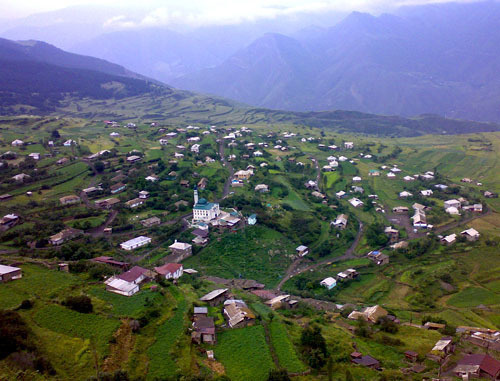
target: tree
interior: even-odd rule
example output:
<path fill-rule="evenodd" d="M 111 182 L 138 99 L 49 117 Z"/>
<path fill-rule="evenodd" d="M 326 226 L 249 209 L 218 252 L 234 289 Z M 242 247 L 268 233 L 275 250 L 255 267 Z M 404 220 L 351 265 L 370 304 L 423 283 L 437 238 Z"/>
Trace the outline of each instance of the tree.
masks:
<path fill-rule="evenodd" d="M 88 296 L 82 295 L 78 296 L 69 296 L 66 300 L 64 304 L 69 308 L 78 312 L 83 313 L 91 313 L 93 310 L 93 306 L 91 300 Z"/>
<path fill-rule="evenodd" d="M 321 333 L 320 327 L 316 326 L 308 326 L 302 331 L 301 338 L 301 342 L 302 352 L 308 363 L 312 368 L 317 369 L 321 368 L 325 365 L 328 354 L 325 340 Z"/>
<path fill-rule="evenodd" d="M 99 173 L 103 172 L 103 171 L 105 168 L 105 166 L 103 162 L 101 161 L 97 161 L 94 165 L 96 171 Z"/>
<path fill-rule="evenodd" d="M 51 137 L 55 139 L 59 139 L 60 137 L 60 135 L 57 129 L 53 130 L 51 133 Z"/>

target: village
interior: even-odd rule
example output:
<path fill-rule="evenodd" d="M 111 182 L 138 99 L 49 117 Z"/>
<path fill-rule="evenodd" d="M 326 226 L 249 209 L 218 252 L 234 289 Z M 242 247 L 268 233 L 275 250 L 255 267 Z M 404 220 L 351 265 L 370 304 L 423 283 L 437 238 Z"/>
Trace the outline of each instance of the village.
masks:
<path fill-rule="evenodd" d="M 432 165 L 409 160 L 412 148 L 389 146 L 389 142 L 302 129 L 278 130 L 257 126 L 161 126 L 157 123 L 99 121 L 90 135 L 81 128 L 58 128 L 56 120 L 48 122 L 37 139 L 17 132 L 14 121 L 2 140 L 0 160 L 0 297 L 7 299 L 5 308 L 16 308 L 27 300 L 36 305 L 32 319 L 39 328 L 73 336 L 45 322 L 62 314 L 69 296 L 86 296 L 98 315 L 123 326 L 137 327 L 138 335 L 157 337 L 149 347 L 151 377 L 165 377 L 193 370 L 181 360 L 187 354 L 173 347 L 196 346 L 196 361 L 208 374 L 225 374 L 232 380 L 265 380 L 271 369 L 283 369 L 298 379 L 322 379 L 326 374 L 327 353 L 310 355 L 311 348 L 301 341 L 301 331 L 315 324 L 321 326 L 339 374 L 352 373 L 356 379 L 377 379 L 382 374 L 393 379 L 500 379 L 499 295 L 494 270 L 497 236 L 486 222 L 497 215 L 497 185 L 481 178 L 457 177 Z M 233 339 L 261 348 L 261 369 L 244 375 L 231 358 Z M 38 293 L 24 291 L 39 276 L 75 285 L 68 291 L 52 285 L 53 299 L 42 284 Z M 109 351 L 121 342 L 101 345 L 101 370 L 113 371 L 118 369 Z M 175 331 L 165 344 L 154 330 L 151 320 Z M 133 348 L 129 348 L 127 368 L 131 374 L 142 372 L 132 364 Z M 467 268 L 483 272 L 479 281 L 469 282 Z M 91 339 L 90 333 L 76 333 L 76 338 Z M 244 352 L 235 354 L 244 365 Z M 112 329 L 107 336 L 120 339 Z"/>

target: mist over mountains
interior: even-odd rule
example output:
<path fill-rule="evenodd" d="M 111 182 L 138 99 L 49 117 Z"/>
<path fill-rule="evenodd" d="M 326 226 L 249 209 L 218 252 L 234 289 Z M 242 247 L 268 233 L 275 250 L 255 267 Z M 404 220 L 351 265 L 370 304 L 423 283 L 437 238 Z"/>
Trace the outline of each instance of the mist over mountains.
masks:
<path fill-rule="evenodd" d="M 337 23 L 340 14 L 334 13 L 316 17 L 304 16 L 300 19 L 266 20 L 230 25 L 216 25 L 190 29 L 155 27 L 107 32 L 96 27 L 93 33 L 73 39 L 65 39 L 62 47 L 78 53 L 103 58 L 141 74 L 180 88 L 224 97 L 259 107 L 298 111 L 351 110 L 381 114 L 409 116 L 430 113 L 447 117 L 500 122 L 500 33 L 500 3 L 492 1 L 475 3 L 451 3 L 399 8 L 391 14 L 372 15 L 355 11 Z M 3 36 L 24 39 L 40 34 L 53 44 L 56 33 L 67 28 L 64 22 L 50 24 L 50 17 L 45 15 L 42 22 L 4 29 Z M 104 12 L 96 22 L 101 23 L 111 12 Z M 74 29 L 87 25 L 78 19 Z"/>

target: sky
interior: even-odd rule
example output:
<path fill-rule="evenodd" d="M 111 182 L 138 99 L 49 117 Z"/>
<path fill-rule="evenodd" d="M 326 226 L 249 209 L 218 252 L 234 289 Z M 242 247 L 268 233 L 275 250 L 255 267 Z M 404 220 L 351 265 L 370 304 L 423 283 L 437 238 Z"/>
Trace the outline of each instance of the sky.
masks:
<path fill-rule="evenodd" d="M 299 13 L 318 13 L 330 11 L 348 12 L 352 10 L 376 13 L 390 10 L 401 5 L 411 5 L 444 2 L 448 0 L 296 0 L 143 0 L 139 1 L 135 0 L 23 0 L 19 1 L 9 0 L 0 0 L 0 19 L 12 19 L 24 17 L 33 14 L 52 11 L 74 6 L 86 6 L 111 7 L 116 9 L 103 23 L 105 27 L 118 28 L 167 25 L 171 23 L 182 22 L 197 26 L 215 24 L 229 24 L 260 19 L 271 19 L 285 15 L 293 15 Z M 470 2 L 470 0 L 457 0 L 463 2 Z"/>

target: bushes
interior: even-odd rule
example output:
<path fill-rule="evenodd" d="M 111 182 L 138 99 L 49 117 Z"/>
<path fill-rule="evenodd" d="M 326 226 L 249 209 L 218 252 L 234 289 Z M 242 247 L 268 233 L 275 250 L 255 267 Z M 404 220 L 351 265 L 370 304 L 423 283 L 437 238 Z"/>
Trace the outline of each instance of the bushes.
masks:
<path fill-rule="evenodd" d="M 73 310 L 82 313 L 89 313 L 93 312 L 93 306 L 91 300 L 88 296 L 82 295 L 80 296 L 69 296 L 63 304 L 64 305 Z"/>
<path fill-rule="evenodd" d="M 321 333 L 321 328 L 317 326 L 307 326 L 303 331 L 301 335 L 301 345 L 302 353 L 310 367 L 315 369 L 319 369 L 323 367 L 326 363 L 326 358 L 328 357 L 328 353 L 325 340 Z"/>
<path fill-rule="evenodd" d="M 30 341 L 29 338 L 31 331 L 22 318 L 17 312 L 11 311 L 0 311 L 0 360 L 6 357 L 11 353 L 22 350 L 33 349 L 33 345 Z"/>

